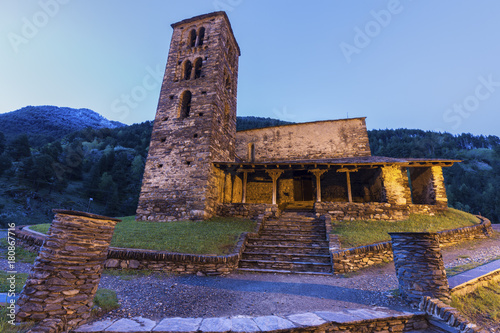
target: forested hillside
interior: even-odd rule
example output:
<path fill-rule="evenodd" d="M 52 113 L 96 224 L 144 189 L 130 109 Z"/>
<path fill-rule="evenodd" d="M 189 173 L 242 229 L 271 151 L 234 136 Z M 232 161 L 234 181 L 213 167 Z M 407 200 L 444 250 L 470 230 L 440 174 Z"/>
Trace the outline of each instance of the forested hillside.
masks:
<path fill-rule="evenodd" d="M 95 129 L 89 128 L 73 132 L 59 139 L 38 146 L 32 143 L 32 138 L 25 134 L 8 141 L 0 132 L 0 222 L 4 226 L 9 222 L 21 224 L 46 223 L 53 217 L 51 210 L 57 208 L 80 210 L 113 216 L 127 216 L 135 213 L 152 127 L 152 121 L 124 127 L 109 129 Z M 461 159 L 465 161 L 450 168 L 444 168 L 450 205 L 463 210 L 482 214 L 499 223 L 500 211 L 500 198 L 497 191 L 500 187 L 500 139 L 495 136 L 484 137 L 465 134 L 459 136 L 414 130 L 380 130 L 368 131 L 373 155 L 401 157 L 432 157 Z M 238 117 L 238 127 L 246 129 L 274 125 L 283 123 L 268 118 Z"/>

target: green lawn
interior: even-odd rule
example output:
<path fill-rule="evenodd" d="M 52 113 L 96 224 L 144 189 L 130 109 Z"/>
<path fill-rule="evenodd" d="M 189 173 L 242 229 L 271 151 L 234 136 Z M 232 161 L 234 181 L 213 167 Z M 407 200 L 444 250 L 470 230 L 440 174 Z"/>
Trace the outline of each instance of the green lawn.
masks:
<path fill-rule="evenodd" d="M 418 214 L 413 214 L 406 220 L 393 222 L 385 221 L 364 221 L 360 220 L 350 221 L 335 222 L 331 233 L 338 234 L 343 248 L 361 246 L 391 240 L 389 232 L 416 232 L 425 231 L 434 232 L 458 228 L 473 225 L 479 222 L 478 218 L 468 213 L 450 208 L 445 212 L 437 214 L 433 216 Z"/>
<path fill-rule="evenodd" d="M 197 254 L 214 254 L 221 255 L 231 253 L 241 233 L 253 231 L 257 223 L 250 220 L 231 218 L 216 218 L 205 221 L 180 221 L 163 223 L 159 222 L 150 222 L 136 221 L 134 216 L 121 218 L 123 222 L 117 223 L 111 245 L 115 247 L 135 248 L 157 250 L 162 250 L 174 252 Z M 30 226 L 32 230 L 47 233 L 49 224 Z"/>

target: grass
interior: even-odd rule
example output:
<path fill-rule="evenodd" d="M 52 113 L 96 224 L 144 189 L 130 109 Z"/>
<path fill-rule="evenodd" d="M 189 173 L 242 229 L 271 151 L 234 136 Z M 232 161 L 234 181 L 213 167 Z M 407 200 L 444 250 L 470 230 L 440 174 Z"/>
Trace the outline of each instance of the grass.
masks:
<path fill-rule="evenodd" d="M 32 264 L 36 258 L 38 254 L 30 252 L 26 250 L 20 246 L 16 246 L 15 258 L 16 262 L 30 263 Z M 1 239 L 0 242 L 0 258 L 6 259 L 7 258 L 8 248 L 8 244 L 6 239 Z"/>
<path fill-rule="evenodd" d="M 500 285 L 498 282 L 494 282 L 486 286 L 480 287 L 473 292 L 462 296 L 452 296 L 452 306 L 459 310 L 462 314 L 472 321 L 485 326 L 491 326 L 498 323 L 500 319 Z"/>
<path fill-rule="evenodd" d="M 431 216 L 420 214 L 413 214 L 406 220 L 392 222 L 386 221 L 365 221 L 361 220 L 337 222 L 332 229 L 332 233 L 338 234 L 343 247 L 356 247 L 391 240 L 389 232 L 419 232 L 424 231 L 435 232 L 469 226 L 479 223 L 479 219 L 472 215 L 449 207 L 448 211 Z"/>
<path fill-rule="evenodd" d="M 101 310 L 103 312 L 108 312 L 115 309 L 119 308 L 120 305 L 119 305 L 117 296 L 115 291 L 108 289 L 102 288 L 104 289 L 98 289 L 94 298 L 94 304 L 98 306 Z"/>
<path fill-rule="evenodd" d="M 177 221 L 168 223 L 136 221 L 134 216 L 121 218 L 123 221 L 116 225 L 114 235 L 110 246 L 119 247 L 157 250 L 161 250 L 173 252 L 197 254 L 207 254 L 222 255 L 231 253 L 241 233 L 253 231 L 257 223 L 251 220 L 232 218 L 216 218 L 204 221 L 192 222 L 194 221 Z M 48 224 L 29 227 L 33 230 L 45 233 L 48 231 Z"/>
<path fill-rule="evenodd" d="M 0 271 L 0 292 L 4 292 L 2 293 L 8 292 L 10 287 L 9 282 L 7 279 L 11 275 L 6 272 L 2 271 Z M 28 274 L 24 273 L 19 273 L 15 274 L 16 278 L 15 289 L 16 294 L 20 293 L 25 283 L 28 276 Z"/>
<path fill-rule="evenodd" d="M 41 232 L 39 233 L 47 234 L 50 226 L 50 224 L 48 223 L 44 224 L 40 224 L 34 225 L 29 226 L 30 229 L 34 231 Z"/>

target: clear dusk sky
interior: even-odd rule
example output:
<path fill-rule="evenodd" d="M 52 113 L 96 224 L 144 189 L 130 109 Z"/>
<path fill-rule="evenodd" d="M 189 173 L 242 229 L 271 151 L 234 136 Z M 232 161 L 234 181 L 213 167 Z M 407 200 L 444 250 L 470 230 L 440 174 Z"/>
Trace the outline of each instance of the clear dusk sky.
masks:
<path fill-rule="evenodd" d="M 366 116 L 368 129 L 407 128 L 500 136 L 500 0 L 373 0 L 369 1 L 221 0 L 24 0 L 1 0 L 0 8 L 0 113 L 12 111 L 28 105 L 52 105 L 91 109 L 110 119 L 130 124 L 154 119 L 172 31 L 171 24 L 197 15 L 220 10 L 227 12 L 242 53 L 239 64 L 238 97 L 238 115 L 269 117 L 298 122 Z"/>

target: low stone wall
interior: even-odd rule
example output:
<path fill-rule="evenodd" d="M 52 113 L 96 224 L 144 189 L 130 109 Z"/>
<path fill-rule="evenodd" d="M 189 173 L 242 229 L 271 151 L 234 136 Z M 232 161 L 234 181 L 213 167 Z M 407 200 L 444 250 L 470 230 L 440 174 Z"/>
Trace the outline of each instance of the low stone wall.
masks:
<path fill-rule="evenodd" d="M 391 242 L 385 242 L 374 244 L 332 252 L 332 257 L 334 268 L 334 272 L 340 274 L 359 270 L 377 264 L 393 260 L 392 247 Z M 477 239 L 481 239 L 489 237 L 493 232 L 490 221 L 484 217 L 478 216 L 482 223 L 476 225 L 450 230 L 438 232 L 440 244 L 440 246 L 449 246 L 462 241 Z"/>
<path fill-rule="evenodd" d="M 233 271 L 237 268 L 241 255 L 245 248 L 246 240 L 248 236 L 259 232 L 265 219 L 261 218 L 257 220 L 256 230 L 252 233 L 242 233 L 232 254 L 222 256 L 186 254 L 161 251 L 138 249 L 109 247 L 104 267 L 110 269 L 144 269 L 158 271 L 173 272 L 179 274 L 225 275 Z M 23 230 L 23 226 L 18 226 L 15 230 L 15 235 L 18 240 L 17 244 L 33 252 L 38 252 L 46 237 L 45 235 L 28 230 Z"/>
<path fill-rule="evenodd" d="M 333 271 L 337 274 L 352 272 L 378 264 L 393 261 L 392 246 L 390 242 L 384 242 L 358 247 L 332 252 Z"/>
<path fill-rule="evenodd" d="M 269 218 L 278 218 L 280 215 L 280 211 L 278 205 L 268 204 L 244 203 L 228 203 L 224 204 L 219 204 L 217 208 L 217 215 L 227 217 L 238 217 L 252 219 L 257 219 L 259 216 Z"/>
<path fill-rule="evenodd" d="M 488 285 L 494 282 L 500 282 L 500 269 L 499 269 L 477 278 L 468 281 L 455 287 L 450 290 L 452 296 L 462 296 L 474 292 L 477 288 Z"/>
<path fill-rule="evenodd" d="M 245 241 L 240 240 L 246 236 L 242 235 L 235 250 L 235 254 L 223 256 L 189 255 L 166 252 L 135 249 L 122 249 L 110 247 L 105 267 L 116 269 L 149 269 L 161 271 L 173 270 L 182 273 L 188 274 L 200 272 L 204 274 L 225 274 L 225 268 L 234 269 L 238 265 L 233 263 L 236 257 L 239 262 L 240 254 L 244 251 Z M 334 273 L 341 274 L 356 271 L 373 265 L 393 261 L 391 242 L 386 242 L 336 251 L 338 241 L 330 234 L 330 243 Z M 485 238 L 492 234 L 491 222 L 483 217 L 478 217 L 483 221 L 478 225 L 440 232 L 440 243 L 446 246 L 451 245 L 463 240 L 467 240 Z M 34 252 L 38 251 L 46 236 L 29 231 L 22 230 L 23 226 L 19 226 L 15 231 L 18 244 Z M 258 220 L 256 232 L 260 229 L 265 218 L 261 216 Z M 330 218 L 326 217 L 326 221 L 330 221 Z"/>
<path fill-rule="evenodd" d="M 376 202 L 362 203 L 336 202 L 316 202 L 314 208 L 316 212 L 321 215 L 327 214 L 331 215 L 332 220 L 340 221 L 347 220 L 384 220 L 393 221 L 402 220 L 408 218 L 411 213 L 432 215 L 448 208 L 438 205 L 399 205 L 387 203 L 380 203 Z"/>
<path fill-rule="evenodd" d="M 423 297 L 419 305 L 420 310 L 425 311 L 429 323 L 431 328 L 435 327 L 446 332 L 473 333 L 487 333 L 487 331 L 473 323 L 469 322 L 466 318 L 462 316 L 458 310 L 437 299 L 436 299 L 427 296 Z"/>

